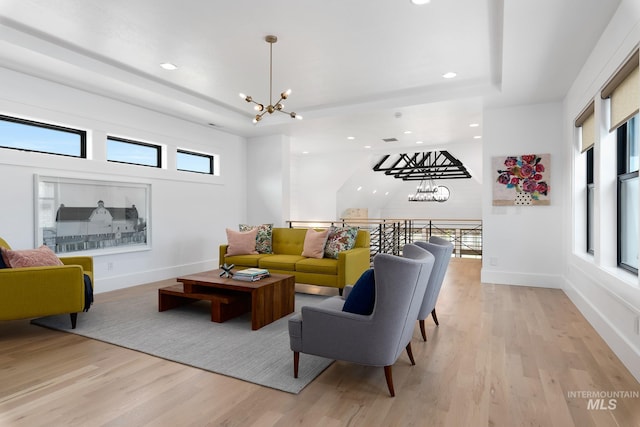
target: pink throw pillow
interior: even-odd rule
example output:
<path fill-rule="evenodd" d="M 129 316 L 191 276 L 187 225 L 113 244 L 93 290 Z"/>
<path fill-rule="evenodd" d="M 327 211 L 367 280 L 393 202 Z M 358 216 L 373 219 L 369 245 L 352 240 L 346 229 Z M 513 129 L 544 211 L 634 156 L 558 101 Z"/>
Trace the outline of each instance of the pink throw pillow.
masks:
<path fill-rule="evenodd" d="M 322 231 L 317 231 L 312 229 L 308 229 L 306 233 L 303 247 L 302 256 L 313 258 L 324 258 L 324 250 L 327 239 L 329 233 L 329 229 Z"/>
<path fill-rule="evenodd" d="M 226 255 L 231 256 L 235 255 L 258 254 L 256 247 L 256 237 L 258 232 L 258 228 L 244 232 L 238 232 L 227 228 L 226 230 L 228 245 Z"/>
<path fill-rule="evenodd" d="M 3 249 L 3 254 L 5 255 L 9 265 L 13 268 L 44 266 L 53 266 L 64 265 L 52 250 L 46 246 L 43 245 L 36 249 L 24 250 L 15 250 Z"/>

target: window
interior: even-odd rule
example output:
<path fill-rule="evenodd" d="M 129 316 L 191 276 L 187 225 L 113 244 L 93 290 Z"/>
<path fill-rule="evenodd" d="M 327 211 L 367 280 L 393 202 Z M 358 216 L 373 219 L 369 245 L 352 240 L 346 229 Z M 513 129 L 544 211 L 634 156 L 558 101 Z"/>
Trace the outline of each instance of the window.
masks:
<path fill-rule="evenodd" d="M 214 164 L 212 155 L 197 153 L 179 149 L 177 152 L 177 169 L 181 171 L 196 172 L 206 174 L 214 174 Z"/>
<path fill-rule="evenodd" d="M 79 130 L 7 116 L 0 115 L 0 147 L 27 151 L 84 158 L 86 158 L 86 132 Z"/>
<path fill-rule="evenodd" d="M 595 204 L 594 196 L 595 192 L 593 166 L 594 168 L 593 157 L 593 148 L 595 141 L 596 134 L 595 117 L 595 101 L 591 100 L 578 116 L 575 121 L 575 126 L 580 130 L 580 148 L 582 153 L 586 153 L 586 252 L 594 254 L 594 238 L 595 234 L 594 221 Z"/>
<path fill-rule="evenodd" d="M 157 145 L 109 136 L 107 137 L 107 161 L 161 168 L 161 147 Z"/>
<path fill-rule="evenodd" d="M 594 247 L 595 225 L 594 221 L 595 205 L 595 201 L 594 170 L 593 147 L 590 147 L 586 152 L 586 187 L 587 191 L 586 206 L 587 240 L 586 238 L 587 245 L 586 249 L 589 254 L 594 254 Z"/>
<path fill-rule="evenodd" d="M 638 168 L 639 160 L 638 156 L 639 142 L 638 114 L 617 129 L 617 196 L 618 204 L 617 208 L 618 216 L 618 266 L 634 273 L 638 274 L 638 219 L 640 215 Z"/>

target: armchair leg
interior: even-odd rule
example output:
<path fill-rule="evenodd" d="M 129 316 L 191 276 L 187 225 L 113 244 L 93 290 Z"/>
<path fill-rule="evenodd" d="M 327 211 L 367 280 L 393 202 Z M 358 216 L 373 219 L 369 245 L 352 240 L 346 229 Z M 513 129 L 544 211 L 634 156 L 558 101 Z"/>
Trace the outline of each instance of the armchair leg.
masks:
<path fill-rule="evenodd" d="M 426 320 L 422 319 L 420 321 L 419 319 L 420 330 L 424 341 L 426 342 L 427 340 L 425 326 L 425 321 Z"/>
<path fill-rule="evenodd" d="M 77 328 L 76 327 L 77 321 L 77 317 L 78 313 L 70 313 L 70 317 L 72 328 L 73 329 Z"/>
<path fill-rule="evenodd" d="M 344 288 L 338 288 L 339 296 L 343 296 L 343 294 Z"/>
<path fill-rule="evenodd" d="M 298 378 L 298 374 L 299 358 L 299 352 L 294 351 L 294 378 Z"/>
<path fill-rule="evenodd" d="M 384 367 L 385 376 L 389 392 L 390 392 L 391 397 L 394 397 L 395 395 L 392 376 L 392 367 L 393 366 L 389 365 Z"/>
<path fill-rule="evenodd" d="M 406 350 L 407 352 L 412 365 L 415 365 L 415 361 L 412 352 L 411 343 L 409 342 L 406 347 Z"/>
<path fill-rule="evenodd" d="M 438 318 L 437 320 L 436 312 L 435 308 L 431 311 L 432 317 L 436 325 L 439 325 Z"/>

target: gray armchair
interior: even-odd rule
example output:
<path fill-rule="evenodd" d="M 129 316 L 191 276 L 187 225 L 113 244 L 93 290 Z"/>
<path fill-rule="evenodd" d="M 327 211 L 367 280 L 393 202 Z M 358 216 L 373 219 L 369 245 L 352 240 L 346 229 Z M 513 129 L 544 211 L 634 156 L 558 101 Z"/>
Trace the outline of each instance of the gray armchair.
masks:
<path fill-rule="evenodd" d="M 417 318 L 419 322 L 421 333 L 424 341 L 427 341 L 425 326 L 425 319 L 430 313 L 436 325 L 439 325 L 436 313 L 435 307 L 439 294 L 451 257 L 454 247 L 451 242 L 435 236 L 431 236 L 428 243 L 419 241 L 413 242 L 418 246 L 432 253 L 435 258 L 434 266 L 429 281 L 423 302 Z"/>
<path fill-rule="evenodd" d="M 350 288 L 345 286 L 345 295 L 332 297 L 315 306 L 304 306 L 301 311 L 289 320 L 290 347 L 294 354 L 294 377 L 298 377 L 299 353 L 305 353 L 364 365 L 384 367 L 387 385 L 391 396 L 395 395 L 392 378 L 392 366 L 405 349 L 413 366 L 415 362 L 411 350 L 410 342 L 413 334 L 415 320 L 422 303 L 435 258 L 428 252 L 410 243 L 403 247 L 404 258 L 388 254 L 378 254 L 374 257 L 375 291 L 375 302 L 371 315 L 362 315 L 342 311 L 345 300 L 348 296 Z"/>

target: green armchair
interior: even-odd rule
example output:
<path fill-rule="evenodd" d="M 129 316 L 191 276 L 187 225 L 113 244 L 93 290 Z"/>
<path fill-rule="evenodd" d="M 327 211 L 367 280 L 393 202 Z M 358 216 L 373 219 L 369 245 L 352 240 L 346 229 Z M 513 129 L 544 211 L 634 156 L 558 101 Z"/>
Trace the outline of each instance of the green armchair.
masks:
<path fill-rule="evenodd" d="M 64 265 L 58 266 L 11 268 L 0 269 L 0 320 L 8 320 L 29 318 L 66 313 L 70 314 L 72 329 L 76 328 L 77 313 L 83 311 L 85 303 L 85 295 L 84 274 L 88 274 L 93 284 L 93 258 L 88 256 L 60 257 Z M 0 246 L 11 249 L 5 240 L 0 237 Z"/>

